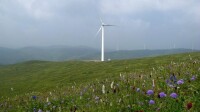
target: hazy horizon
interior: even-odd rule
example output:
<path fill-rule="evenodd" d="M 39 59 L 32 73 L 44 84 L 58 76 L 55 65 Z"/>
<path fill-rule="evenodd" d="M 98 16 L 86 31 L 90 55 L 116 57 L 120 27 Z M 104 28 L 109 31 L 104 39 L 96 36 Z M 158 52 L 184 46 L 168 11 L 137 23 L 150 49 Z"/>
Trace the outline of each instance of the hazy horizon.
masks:
<path fill-rule="evenodd" d="M 83 46 L 100 49 L 101 45 L 101 32 L 97 37 L 95 36 L 101 24 L 100 19 L 101 17 L 104 23 L 118 25 L 115 27 L 105 27 L 105 49 L 126 50 L 144 49 L 144 45 L 148 49 L 162 49 L 179 48 L 196 49 L 200 50 L 200 31 L 199 33 L 200 25 L 200 1 L 196 0 L 169 0 L 165 1 L 159 0 L 153 0 L 149 1 L 141 0 L 129 0 L 125 1 L 121 0 L 102 0 L 98 1 L 84 0 L 41 0 L 0 0 L 0 47 L 13 48 L 20 48 L 34 46 L 38 46 L 42 47 L 49 46 Z"/>
<path fill-rule="evenodd" d="M 48 46 L 30 46 L 16 47 L 4 47 L 0 46 L 0 48 L 17 49 L 15 50 L 19 49 L 30 48 L 37 48 L 41 49 L 45 48 L 43 49 L 48 48 L 59 48 L 57 49 L 62 48 L 72 48 L 70 49 L 77 48 L 86 48 L 95 50 L 100 51 L 101 51 L 101 48 L 97 48 L 88 46 L 74 46 L 60 45 L 52 45 Z M 144 48 L 134 49 L 135 48 L 131 49 L 119 49 L 105 48 L 106 53 L 107 52 L 114 51 L 122 51 L 126 50 L 124 51 L 129 50 L 127 51 L 131 50 L 129 51 L 134 50 L 170 50 L 177 49 L 175 50 L 179 49 L 183 49 L 194 50 L 200 50 L 200 49 L 185 48 L 173 48 L 175 47 L 167 48 L 156 48 L 152 49 L 150 48 L 146 48 L 142 47 Z"/>

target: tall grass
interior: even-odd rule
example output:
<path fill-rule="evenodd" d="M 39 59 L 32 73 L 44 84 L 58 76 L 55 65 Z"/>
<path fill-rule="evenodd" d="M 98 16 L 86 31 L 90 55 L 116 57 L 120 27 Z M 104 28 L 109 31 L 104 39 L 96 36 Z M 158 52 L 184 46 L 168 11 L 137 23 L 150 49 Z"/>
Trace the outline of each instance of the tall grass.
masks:
<path fill-rule="evenodd" d="M 116 64 L 122 64 L 126 65 L 118 68 L 121 70 L 115 69 L 120 65 L 116 65 L 115 66 L 116 62 L 107 62 L 110 64 L 104 63 L 100 63 L 103 68 L 104 65 L 111 66 L 111 70 L 107 69 L 103 71 L 92 71 L 88 67 L 88 70 L 83 74 L 87 74 L 90 79 L 92 72 L 97 73 L 97 76 L 88 80 L 82 79 L 86 81 L 81 81 L 81 78 L 71 78 L 71 84 L 67 85 L 65 83 L 57 85 L 55 88 L 52 88 L 44 92 L 39 91 L 31 92 L 27 92 L 16 94 L 15 89 L 16 88 L 10 89 L 11 96 L 2 96 L 0 104 L 0 110 L 5 111 L 14 111 L 12 112 L 21 111 L 69 111 L 86 112 L 90 111 L 94 112 L 98 111 L 102 112 L 111 111 L 127 112 L 125 111 L 136 112 L 153 112 L 157 111 L 166 112 L 176 112 L 199 111 L 200 103 L 200 89 L 199 85 L 200 81 L 199 77 L 200 71 L 200 62 L 199 58 L 197 54 L 193 56 L 187 54 L 183 55 L 179 55 L 173 56 L 177 58 L 158 57 L 152 61 L 152 59 L 146 59 L 127 62 L 128 60 Z M 104 73 L 103 78 L 99 78 L 97 72 Z M 106 75 L 112 73 L 115 75 Z M 132 63 L 136 63 L 137 61 L 137 66 Z M 115 72 L 111 71 L 116 70 Z M 84 66 L 88 66 L 87 64 Z"/>

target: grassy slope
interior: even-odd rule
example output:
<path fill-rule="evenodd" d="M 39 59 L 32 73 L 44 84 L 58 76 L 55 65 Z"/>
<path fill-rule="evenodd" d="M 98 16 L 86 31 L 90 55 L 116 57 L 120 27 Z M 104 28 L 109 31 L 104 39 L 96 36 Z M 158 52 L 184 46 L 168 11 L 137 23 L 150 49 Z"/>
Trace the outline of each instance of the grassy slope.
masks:
<path fill-rule="evenodd" d="M 65 86 L 70 85 L 74 82 L 79 84 L 89 82 L 96 79 L 103 79 L 106 77 L 114 77 L 119 76 L 120 73 L 131 73 L 137 71 L 148 72 L 153 67 L 165 64 L 169 64 L 171 61 L 180 62 L 185 60 L 189 58 L 189 54 L 191 55 L 191 57 L 199 59 L 200 57 L 200 52 L 196 53 L 187 53 L 184 54 L 170 55 L 155 57 L 145 58 L 133 60 L 122 60 L 106 62 L 89 62 L 77 61 L 55 62 L 33 61 L 12 65 L 0 67 L 0 96 L 12 96 L 12 94 L 21 94 L 33 91 L 38 91 L 43 92 L 51 89 L 61 85 Z M 14 88 L 14 92 L 10 93 L 10 88 Z"/>

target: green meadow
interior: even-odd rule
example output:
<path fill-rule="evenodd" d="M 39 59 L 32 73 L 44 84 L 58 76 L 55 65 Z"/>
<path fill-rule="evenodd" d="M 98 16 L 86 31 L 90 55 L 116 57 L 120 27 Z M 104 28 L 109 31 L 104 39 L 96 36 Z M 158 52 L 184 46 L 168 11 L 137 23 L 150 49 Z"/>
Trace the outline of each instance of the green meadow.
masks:
<path fill-rule="evenodd" d="M 66 112 L 70 111 L 75 112 L 152 112 L 189 112 L 187 111 L 196 112 L 200 111 L 200 81 L 199 77 L 200 73 L 200 52 L 191 52 L 193 53 L 188 53 L 151 57 L 138 59 L 116 60 L 103 62 L 85 61 L 71 61 L 59 62 L 37 61 L 32 61 L 10 65 L 0 66 L 0 111 L 8 111 L 19 112 L 23 111 L 45 112 L 52 112 L 61 111 Z M 164 97 L 159 93 L 164 92 Z M 153 93 L 147 93 L 150 89 Z"/>

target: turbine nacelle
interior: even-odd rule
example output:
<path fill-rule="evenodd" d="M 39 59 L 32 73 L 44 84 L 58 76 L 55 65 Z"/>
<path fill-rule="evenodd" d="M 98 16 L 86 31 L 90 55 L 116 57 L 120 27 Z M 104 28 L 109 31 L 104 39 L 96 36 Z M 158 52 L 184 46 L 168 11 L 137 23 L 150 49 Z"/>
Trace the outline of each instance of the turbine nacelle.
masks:
<path fill-rule="evenodd" d="M 105 24 L 100 17 L 101 25 L 102 26 L 114 26 L 116 25 Z"/>

